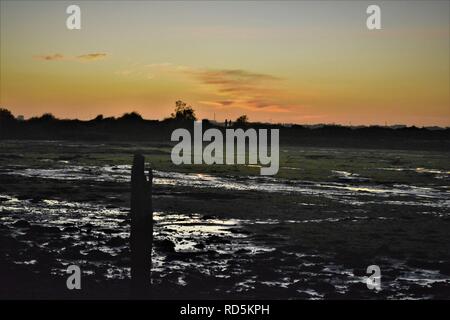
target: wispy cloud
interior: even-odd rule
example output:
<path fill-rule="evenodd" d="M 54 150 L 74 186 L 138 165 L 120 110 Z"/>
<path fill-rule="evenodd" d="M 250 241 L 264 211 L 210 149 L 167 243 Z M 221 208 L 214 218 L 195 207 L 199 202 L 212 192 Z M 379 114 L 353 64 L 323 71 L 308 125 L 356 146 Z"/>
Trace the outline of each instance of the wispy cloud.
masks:
<path fill-rule="evenodd" d="M 32 57 L 36 60 L 47 61 L 70 61 L 87 62 L 105 59 L 107 55 L 106 53 L 91 53 L 75 56 L 66 56 L 62 54 L 58 53 L 54 53 L 56 54 L 39 55 Z"/>
<path fill-rule="evenodd" d="M 208 98 L 197 102 L 202 104 L 217 108 L 238 108 L 252 110 L 262 110 L 270 112 L 289 112 L 290 106 L 282 102 L 284 93 L 282 89 L 280 89 L 283 79 L 274 75 L 262 73 L 253 72 L 241 69 L 211 69 L 194 67 L 174 64 L 169 62 L 162 63 L 142 64 L 133 64 L 115 73 L 119 75 L 138 77 L 144 79 L 156 79 L 160 76 L 171 77 L 178 82 L 181 79 L 196 83 L 200 91 L 208 94 Z"/>
<path fill-rule="evenodd" d="M 64 55 L 60 54 L 50 54 L 48 55 L 42 55 L 34 56 L 33 58 L 37 60 L 54 61 L 58 61 L 63 60 L 65 59 Z"/>
<path fill-rule="evenodd" d="M 80 55 L 76 57 L 77 60 L 84 61 L 90 61 L 101 60 L 105 58 L 106 58 L 107 54 L 105 53 L 90 53 L 88 54 Z"/>
<path fill-rule="evenodd" d="M 240 69 L 206 70 L 191 70 L 185 71 L 193 76 L 203 84 L 212 87 L 219 99 L 213 100 L 202 101 L 203 104 L 218 107 L 236 107 L 253 110 L 263 110 L 274 112 L 287 112 L 287 107 L 279 102 L 274 101 L 280 94 L 279 83 L 282 79 L 274 75 L 252 72 Z"/>

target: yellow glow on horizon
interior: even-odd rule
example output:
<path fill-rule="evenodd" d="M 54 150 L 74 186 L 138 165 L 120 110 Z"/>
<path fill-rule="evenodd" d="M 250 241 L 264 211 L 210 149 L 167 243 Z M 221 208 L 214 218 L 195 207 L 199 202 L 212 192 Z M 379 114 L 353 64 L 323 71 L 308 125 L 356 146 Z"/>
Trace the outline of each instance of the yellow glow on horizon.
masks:
<path fill-rule="evenodd" d="M 257 10 L 253 3 L 237 3 L 197 4 L 185 1 L 183 15 L 175 4 L 140 3 L 133 7 L 117 2 L 108 3 L 110 10 L 105 15 L 103 2 L 86 3 L 83 8 L 89 12 L 88 19 L 98 18 L 93 24 L 89 19 L 84 29 L 78 33 L 59 28 L 59 11 L 65 7 L 63 3 L 50 4 L 37 1 L 32 3 L 2 2 L 1 18 L 0 105 L 9 109 L 16 115 L 37 116 L 48 111 L 61 118 L 91 119 L 97 115 L 118 116 L 126 112 L 137 111 L 146 118 L 161 119 L 170 115 L 176 100 L 181 99 L 192 105 L 200 118 L 233 119 L 246 113 L 252 121 L 312 123 L 373 124 L 395 123 L 450 126 L 449 17 L 441 14 L 450 4 L 438 2 L 423 4 L 396 3 L 383 5 L 400 17 L 398 21 L 388 21 L 382 31 L 372 32 L 362 28 L 357 19 L 328 18 L 319 8 L 333 6 L 334 11 L 354 17 L 365 5 L 361 3 L 315 4 L 307 2 L 259 5 Z M 122 15 L 134 17 L 128 24 L 115 24 Z M 292 14 L 297 9 L 300 16 L 305 10 L 301 20 Z M 269 11 L 274 21 L 263 19 Z M 405 19 L 409 14 L 423 19 Z M 242 10 L 236 17 L 236 6 Z M 315 19 L 307 19 L 312 11 Z"/>

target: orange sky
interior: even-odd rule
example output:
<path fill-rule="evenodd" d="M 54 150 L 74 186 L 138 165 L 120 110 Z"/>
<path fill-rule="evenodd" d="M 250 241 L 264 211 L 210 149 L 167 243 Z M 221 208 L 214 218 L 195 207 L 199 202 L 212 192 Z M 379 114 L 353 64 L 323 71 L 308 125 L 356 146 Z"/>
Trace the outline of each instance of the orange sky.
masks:
<path fill-rule="evenodd" d="M 130 111 L 137 111 L 147 118 L 162 119 L 172 112 L 176 100 L 181 99 L 192 105 L 200 118 L 233 119 L 244 113 L 252 120 L 291 123 L 394 124 L 450 126 L 449 15 L 449 1 L 409 2 L 405 1 L 379 2 L 382 9 L 382 30 L 370 31 L 365 26 L 367 2 L 344 1 L 330 2 L 287 1 L 283 2 L 174 2 L 138 1 L 130 4 L 119 1 L 82 2 L 82 30 L 68 30 L 65 25 L 67 2 L 1 1 L 0 107 L 9 108 L 15 115 L 36 116 L 48 111 L 61 118 L 91 119 L 98 114 L 117 116 Z"/>

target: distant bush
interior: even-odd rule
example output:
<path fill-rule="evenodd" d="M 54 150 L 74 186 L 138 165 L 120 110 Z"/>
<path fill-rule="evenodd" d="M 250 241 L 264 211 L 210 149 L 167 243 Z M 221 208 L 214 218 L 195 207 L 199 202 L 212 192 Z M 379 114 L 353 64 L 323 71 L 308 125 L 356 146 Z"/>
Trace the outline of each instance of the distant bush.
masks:
<path fill-rule="evenodd" d="M 12 123 L 16 121 L 15 117 L 13 115 L 9 110 L 2 108 L 0 108 L 0 123 L 5 124 Z"/>
<path fill-rule="evenodd" d="M 101 114 L 97 115 L 94 119 L 91 120 L 97 122 L 98 122 L 103 120 L 104 118 L 105 117 Z"/>
<path fill-rule="evenodd" d="M 138 113 L 133 111 L 133 112 L 124 114 L 119 118 L 116 120 L 122 121 L 133 122 L 137 121 L 141 121 L 143 120 L 142 116 Z"/>
<path fill-rule="evenodd" d="M 30 118 L 30 121 L 33 122 L 54 122 L 59 120 L 52 114 L 50 113 L 44 113 L 42 116 L 38 117 L 34 117 Z"/>

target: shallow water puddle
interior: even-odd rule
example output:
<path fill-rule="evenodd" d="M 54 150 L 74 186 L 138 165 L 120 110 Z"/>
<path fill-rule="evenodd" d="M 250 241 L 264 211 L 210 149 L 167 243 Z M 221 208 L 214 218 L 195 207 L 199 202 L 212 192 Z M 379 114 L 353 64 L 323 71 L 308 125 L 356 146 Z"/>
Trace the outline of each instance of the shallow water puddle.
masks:
<path fill-rule="evenodd" d="M 155 212 L 152 282 L 162 284 L 166 282 L 185 287 L 202 278 L 206 281 L 212 279 L 219 284 L 216 290 L 222 290 L 231 294 L 235 292 L 252 296 L 264 289 L 290 297 L 302 297 L 312 299 L 323 298 L 331 292 L 347 293 L 355 289 L 354 285 L 363 283 L 364 278 L 354 274 L 353 270 L 334 263 L 334 257 L 279 250 L 266 243 L 266 238 L 258 239 L 244 232 L 246 224 L 318 223 L 334 221 L 329 219 L 289 220 L 261 220 L 219 219 L 194 213 L 184 214 L 169 212 Z M 129 238 L 128 208 L 107 208 L 101 205 L 87 202 L 80 203 L 49 199 L 39 201 L 21 200 L 9 195 L 0 195 L 0 222 L 21 245 L 10 257 L 15 263 L 25 265 L 35 271 L 64 275 L 68 264 L 80 264 L 84 274 L 96 275 L 99 279 L 124 279 L 130 277 L 128 239 Z M 386 289 L 396 292 L 404 297 L 414 298 L 414 293 L 408 294 L 411 285 L 429 286 L 435 283 L 450 284 L 450 279 L 436 271 L 410 268 L 404 264 L 393 264 L 381 267 L 399 274 L 394 281 L 387 282 Z M 367 216 L 340 217 L 351 221 L 366 220 Z"/>
<path fill-rule="evenodd" d="M 308 196 L 323 197 L 343 203 L 354 205 L 362 205 L 365 201 L 360 201 L 360 197 L 369 197 L 376 198 L 378 203 L 392 204 L 393 198 L 408 198 L 407 204 L 439 208 L 450 208 L 450 192 L 434 188 L 417 187 L 412 185 L 398 184 L 391 186 L 372 184 L 367 184 L 368 179 L 343 171 L 333 171 L 346 183 L 319 183 L 260 176 L 250 176 L 242 178 L 215 176 L 204 174 L 191 174 L 172 172 L 165 172 L 154 170 L 154 185 L 159 185 L 204 188 L 214 188 L 241 191 L 253 191 L 283 193 L 297 193 Z M 47 169 L 31 169 L 27 168 L 11 170 L 8 174 L 48 179 L 129 182 L 131 169 L 130 165 L 118 165 L 114 166 L 65 166 L 61 168 Z"/>
<path fill-rule="evenodd" d="M 0 195 L 2 201 L 0 205 L 0 221 L 11 230 L 16 239 L 52 253 L 63 266 L 77 261 L 84 264 L 100 262 L 107 266 L 108 277 L 114 277 L 115 274 L 121 277 L 125 275 L 113 262 L 125 263 L 128 258 L 128 248 L 129 226 L 126 208 L 106 208 L 98 204 L 71 202 L 47 199 L 37 202 L 29 200 L 21 200 L 8 195 Z M 191 267 L 211 272 L 210 268 L 226 270 L 227 259 L 219 259 L 211 262 L 207 255 L 231 255 L 238 251 L 254 254 L 270 251 L 272 249 L 253 243 L 246 234 L 239 232 L 242 227 L 240 221 L 204 217 L 198 214 L 189 215 L 174 213 L 154 212 L 154 249 L 153 256 L 155 272 L 166 273 Z M 64 268 L 57 268 L 53 271 L 64 273 Z M 26 261 L 16 260 L 15 263 L 29 263 Z M 27 240 L 32 235 L 34 244 Z M 171 263 L 165 263 L 170 259 Z"/>

